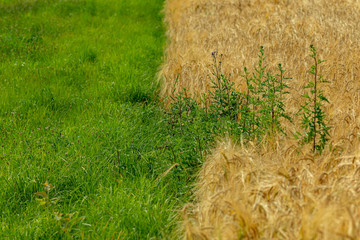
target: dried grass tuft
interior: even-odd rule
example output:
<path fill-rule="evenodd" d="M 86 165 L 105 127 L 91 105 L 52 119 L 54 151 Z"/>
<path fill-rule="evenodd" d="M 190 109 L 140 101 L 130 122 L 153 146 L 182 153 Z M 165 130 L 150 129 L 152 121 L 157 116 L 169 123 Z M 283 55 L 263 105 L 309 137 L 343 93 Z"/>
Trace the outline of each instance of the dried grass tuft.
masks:
<path fill-rule="evenodd" d="M 200 171 L 196 204 L 187 206 L 183 213 L 184 219 L 184 231 L 187 239 L 237 239 L 241 236 L 246 239 L 360 239 L 360 117 L 360 43 L 360 0 L 354 0 L 301 0 L 297 1 L 281 0 L 167 0 L 165 9 L 169 43 L 166 52 L 166 60 L 159 75 L 163 82 L 163 94 L 168 96 L 171 92 L 185 87 L 195 96 L 210 89 L 211 51 L 216 50 L 224 54 L 223 63 L 224 72 L 230 75 L 238 89 L 245 89 L 245 83 L 241 76 L 243 67 L 250 69 L 257 64 L 257 55 L 260 45 L 264 46 L 269 69 L 274 69 L 279 62 L 288 70 L 287 75 L 294 78 L 286 84 L 291 86 L 291 93 L 286 101 L 288 111 L 294 113 L 298 110 L 301 99 L 302 88 L 310 76 L 307 72 L 312 63 L 308 56 L 310 43 L 317 47 L 320 58 L 326 60 L 320 69 L 325 78 L 332 82 L 323 89 L 330 102 L 325 109 L 332 127 L 329 147 L 322 156 L 314 157 L 309 149 L 300 149 L 290 136 L 264 143 L 261 147 L 234 145 L 228 139 L 219 144 Z M 286 123 L 290 133 L 299 130 L 293 125 Z"/>

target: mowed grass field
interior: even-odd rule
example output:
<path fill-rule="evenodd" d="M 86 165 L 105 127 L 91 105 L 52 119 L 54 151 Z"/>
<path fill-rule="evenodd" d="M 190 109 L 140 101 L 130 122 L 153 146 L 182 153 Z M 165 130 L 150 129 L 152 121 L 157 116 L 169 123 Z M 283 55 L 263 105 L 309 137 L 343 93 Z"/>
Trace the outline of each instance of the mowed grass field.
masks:
<path fill-rule="evenodd" d="M 163 111 L 158 104 L 156 74 L 163 57 L 164 33 L 161 11 L 163 7 L 163 0 L 127 0 L 0 0 L 0 239 L 60 239 L 75 238 L 98 239 L 153 239 L 164 238 L 174 229 L 176 209 L 188 200 L 190 194 L 187 173 L 177 165 L 169 173 L 163 174 L 182 156 L 174 153 L 173 145 L 163 121 Z M 193 156 L 188 152 L 187 159 Z"/>

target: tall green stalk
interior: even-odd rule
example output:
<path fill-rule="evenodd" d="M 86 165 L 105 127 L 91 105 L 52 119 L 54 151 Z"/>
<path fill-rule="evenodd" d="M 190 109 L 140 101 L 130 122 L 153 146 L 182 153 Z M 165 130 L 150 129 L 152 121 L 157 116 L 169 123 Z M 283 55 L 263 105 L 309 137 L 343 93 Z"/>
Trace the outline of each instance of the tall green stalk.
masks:
<path fill-rule="evenodd" d="M 301 107 L 298 113 L 302 115 L 301 126 L 304 130 L 300 143 L 302 144 L 311 143 L 313 152 L 322 152 L 330 135 L 329 132 L 330 127 L 327 123 L 326 116 L 324 110 L 324 106 L 325 102 L 329 103 L 328 99 L 324 96 L 323 92 L 320 88 L 319 84 L 328 82 L 323 77 L 319 72 L 319 65 L 325 61 L 318 58 L 318 57 L 316 48 L 312 45 L 310 47 L 311 53 L 309 56 L 313 59 L 314 63 L 310 68 L 309 73 L 313 75 L 313 81 L 309 81 L 307 85 L 303 88 L 310 90 L 301 96 L 306 99 L 305 103 Z"/>

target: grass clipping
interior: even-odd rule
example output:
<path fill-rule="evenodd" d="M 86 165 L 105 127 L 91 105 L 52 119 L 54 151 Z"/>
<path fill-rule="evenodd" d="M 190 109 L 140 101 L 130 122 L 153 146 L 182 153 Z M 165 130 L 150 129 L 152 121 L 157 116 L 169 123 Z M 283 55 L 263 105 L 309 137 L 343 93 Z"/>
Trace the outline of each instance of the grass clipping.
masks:
<path fill-rule="evenodd" d="M 200 173 L 195 203 L 185 207 L 183 214 L 183 227 L 185 238 L 191 239 L 360 239 L 360 119 L 360 46 L 357 41 L 360 37 L 360 2 L 356 0 L 339 1 L 335 0 L 321 0 L 317 1 L 305 0 L 294 1 L 284 0 L 205 0 L 167 0 L 165 10 L 169 42 L 166 52 L 166 60 L 160 73 L 163 83 L 163 94 L 167 95 L 186 87 L 194 97 L 210 90 L 211 61 L 210 54 L 214 49 L 224 54 L 223 67 L 225 74 L 230 74 L 238 89 L 244 89 L 245 81 L 241 76 L 243 67 L 250 69 L 257 64 L 257 55 L 260 45 L 264 46 L 269 68 L 274 68 L 281 62 L 287 71 L 287 75 L 294 78 L 287 84 L 292 86 L 286 104 L 288 111 L 294 113 L 298 110 L 302 100 L 300 96 L 309 77 L 308 70 L 312 63 L 308 56 L 308 47 L 311 43 L 318 47 L 320 57 L 326 60 L 320 70 L 324 77 L 331 82 L 323 89 L 330 102 L 325 110 L 332 128 L 330 132 L 331 136 L 327 149 L 321 156 L 314 157 L 310 149 L 298 147 L 290 135 L 259 146 L 236 146 L 228 140 L 219 143 L 217 147 L 207 159 Z M 291 133 L 299 130 L 294 125 L 287 123 Z M 299 121 L 293 113 L 294 122 Z"/>

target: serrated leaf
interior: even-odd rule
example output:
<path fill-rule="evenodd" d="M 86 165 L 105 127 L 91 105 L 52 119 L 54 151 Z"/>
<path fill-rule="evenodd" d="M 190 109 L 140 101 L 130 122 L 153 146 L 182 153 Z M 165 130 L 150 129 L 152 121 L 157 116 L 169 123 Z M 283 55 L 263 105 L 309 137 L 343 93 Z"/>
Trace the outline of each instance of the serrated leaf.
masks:
<path fill-rule="evenodd" d="M 322 95 L 318 96 L 320 100 L 325 101 L 328 103 L 329 103 L 328 99 Z"/>

